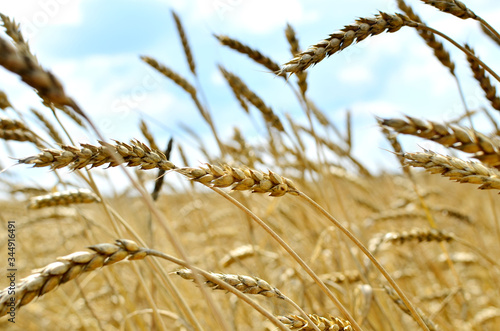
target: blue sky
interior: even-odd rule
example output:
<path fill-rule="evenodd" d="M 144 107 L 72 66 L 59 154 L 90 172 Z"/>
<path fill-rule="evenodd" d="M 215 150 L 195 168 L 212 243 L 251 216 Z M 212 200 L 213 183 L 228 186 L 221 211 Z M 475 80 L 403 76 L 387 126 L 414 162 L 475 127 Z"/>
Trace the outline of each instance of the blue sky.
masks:
<path fill-rule="evenodd" d="M 138 127 L 139 119 L 144 118 L 162 145 L 171 136 L 189 146 L 190 138 L 180 127 L 180 123 L 190 126 L 203 136 L 211 134 L 187 95 L 175 85 L 152 70 L 138 58 L 148 54 L 194 82 L 186 63 L 170 10 L 175 9 L 182 20 L 194 53 L 202 85 L 221 136 L 229 140 L 235 125 L 257 142 L 261 133 L 248 125 L 249 121 L 218 71 L 217 64 L 222 64 L 229 70 L 237 74 L 283 118 L 288 113 L 301 122 L 304 117 L 290 90 L 282 80 L 273 76 L 245 57 L 219 45 L 213 34 L 227 34 L 259 50 L 281 64 L 291 58 L 283 31 L 288 21 L 295 28 L 303 49 L 359 17 L 372 16 L 379 10 L 391 13 L 397 11 L 394 0 L 327 1 L 284 0 L 268 1 L 223 0 L 161 1 L 113 0 L 109 1 L 27 0 L 2 2 L 0 11 L 20 21 L 34 52 L 45 67 L 49 68 L 64 82 L 67 92 L 75 98 L 92 117 L 107 137 L 122 140 L 141 137 Z M 382 148 L 389 148 L 378 130 L 374 116 L 400 116 L 404 114 L 441 121 L 459 116 L 463 112 L 454 79 L 435 58 L 413 29 L 404 28 L 396 33 L 379 35 L 355 45 L 309 69 L 309 96 L 342 129 L 346 109 L 352 110 L 354 122 L 354 152 L 365 160 L 368 167 L 374 170 L 394 167 L 394 160 Z M 414 0 L 409 2 L 428 24 L 448 34 L 458 41 L 470 43 L 483 60 L 495 69 L 499 51 L 480 31 L 477 24 L 470 20 L 464 21 Z M 27 113 L 30 107 L 41 108 L 38 97 L 15 76 L 0 69 L 0 89 L 6 91 L 16 108 Z M 471 74 L 463 55 L 444 42 L 455 62 L 471 108 L 489 105 Z M 494 25 L 500 15 L 500 2 L 478 0 L 468 2 L 474 11 Z M 410 139 L 405 146 L 410 150 L 428 146 L 426 142 Z M 75 138 L 81 142 L 95 142 L 95 137 L 87 137 L 84 132 L 75 132 Z M 193 148 L 191 162 L 204 161 Z M 479 118 L 477 123 L 490 130 L 486 123 Z M 208 146 L 215 146 L 211 139 L 206 139 Z M 32 153 L 21 148 L 17 153 Z M 3 165 L 11 162 L 2 156 Z M 256 119 L 260 114 L 253 112 Z"/>

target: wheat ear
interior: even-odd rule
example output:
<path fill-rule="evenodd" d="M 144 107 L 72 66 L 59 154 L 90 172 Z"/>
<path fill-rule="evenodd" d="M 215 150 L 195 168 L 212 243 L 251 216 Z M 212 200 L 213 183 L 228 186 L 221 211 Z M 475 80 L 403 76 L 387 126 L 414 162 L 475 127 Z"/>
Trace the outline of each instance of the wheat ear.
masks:
<path fill-rule="evenodd" d="M 171 170 L 175 168 L 174 164 L 167 160 L 166 156 L 160 151 L 151 149 L 141 142 L 134 140 L 129 144 L 118 142 L 111 144 L 100 141 L 100 146 L 85 144 L 81 144 L 81 148 L 65 145 L 61 146 L 62 150 L 54 149 L 45 149 L 40 153 L 33 156 L 18 160 L 18 163 L 25 164 L 33 164 L 34 167 L 49 167 L 53 169 L 68 167 L 72 170 L 81 169 L 87 166 L 98 167 L 107 164 L 111 168 L 123 163 L 129 167 L 134 167 L 139 166 L 143 169 L 158 169 Z M 118 162 L 113 156 L 114 154 L 120 162 Z"/>
<path fill-rule="evenodd" d="M 453 0 L 421 0 L 421 1 L 438 9 L 441 11 L 451 14 L 462 19 L 470 19 L 468 18 L 476 19 L 478 16 L 463 3 L 461 1 Z"/>
<path fill-rule="evenodd" d="M 83 273 L 95 270 L 104 266 L 108 266 L 125 259 L 132 260 L 143 259 L 147 254 L 145 250 L 141 248 L 133 241 L 121 239 L 117 240 L 115 244 L 100 244 L 88 247 L 94 252 L 76 252 L 63 257 L 59 257 L 57 262 L 54 262 L 40 269 L 36 270 L 29 276 L 21 280 L 19 284 L 16 284 L 15 293 L 9 294 L 11 292 L 8 287 L 0 291 L 0 316 L 6 315 L 11 307 L 17 309 L 31 302 L 34 298 L 39 297 L 53 290 L 58 286 L 76 278 Z"/>
<path fill-rule="evenodd" d="M 403 156 L 406 160 L 406 164 L 415 167 L 422 167 L 429 172 L 434 174 L 438 173 L 444 176 L 461 183 L 468 183 L 480 185 L 478 188 L 483 190 L 488 189 L 493 189 L 500 190 L 500 173 L 497 169 L 488 167 L 480 163 L 471 162 L 462 160 L 456 157 L 442 155 L 424 149 L 424 152 L 414 153 L 404 153 Z"/>
<path fill-rule="evenodd" d="M 495 86 L 491 82 L 489 77 L 485 73 L 484 68 L 480 66 L 476 59 L 478 57 L 474 57 L 467 54 L 467 59 L 475 79 L 479 82 L 481 87 L 485 93 L 487 99 L 490 101 L 493 108 L 500 111 L 500 99 L 497 94 Z M 467 43 L 464 47 L 469 50 L 471 54 L 475 54 L 473 50 Z"/>
<path fill-rule="evenodd" d="M 78 105 L 66 94 L 60 81 L 49 71 L 43 69 L 33 57 L 24 55 L 23 53 L 13 47 L 4 39 L 0 36 L 0 65 L 12 72 L 20 76 L 25 83 L 35 88 L 40 97 L 46 102 L 51 103 L 59 107 L 69 106 L 82 116 L 86 118 L 85 114 L 81 111 Z"/>
<path fill-rule="evenodd" d="M 246 55 L 253 60 L 258 63 L 265 67 L 274 73 L 278 72 L 280 69 L 279 65 L 268 57 L 264 55 L 259 51 L 252 48 L 242 43 L 235 39 L 229 37 L 225 35 L 213 35 L 221 44 L 230 48 L 238 52 Z"/>
<path fill-rule="evenodd" d="M 263 100 L 247 87 L 247 86 L 239 77 L 232 73 L 228 71 L 223 67 L 219 65 L 219 68 L 224 77 L 228 82 L 232 89 L 235 94 L 237 93 L 242 96 L 255 106 L 262 114 L 266 122 L 280 131 L 284 132 L 284 128 L 278 116 L 276 116 L 270 107 L 265 104 Z"/>
<path fill-rule="evenodd" d="M 406 120 L 402 119 L 378 119 L 380 125 L 391 129 L 399 133 L 412 135 L 427 139 L 441 144 L 446 147 L 451 147 L 467 153 L 472 153 L 474 157 L 490 166 L 500 166 L 500 144 L 498 140 L 490 138 L 479 132 L 469 129 L 462 128 L 457 126 L 451 126 L 445 125 L 431 121 L 425 121 L 412 117 L 406 116 Z"/>
<path fill-rule="evenodd" d="M 332 330 L 339 331 L 352 331 L 353 329 L 349 321 L 336 317 L 331 316 L 327 318 L 314 314 L 309 314 L 308 317 L 313 321 L 314 325 L 322 331 Z M 278 319 L 284 324 L 289 327 L 290 330 L 300 330 L 307 331 L 314 330 L 314 327 L 310 325 L 305 319 L 299 316 L 295 315 L 288 315 L 284 316 L 279 316 Z"/>
<path fill-rule="evenodd" d="M 281 299 L 285 298 L 277 288 L 273 287 L 267 282 L 257 277 L 252 277 L 244 275 L 236 275 L 210 272 L 211 275 L 227 283 L 243 293 L 250 294 L 258 294 L 267 297 L 272 297 Z M 181 269 L 174 273 L 185 279 L 194 281 L 195 276 L 190 269 Z M 205 285 L 215 290 L 225 290 L 217 284 L 205 279 Z"/>
<path fill-rule="evenodd" d="M 192 73 L 196 76 L 196 67 L 194 59 L 192 53 L 191 48 L 188 41 L 187 36 L 184 29 L 181 21 L 179 17 L 176 12 L 172 10 L 172 15 L 174 19 L 176 26 L 184 51 L 189 67 Z"/>
<path fill-rule="evenodd" d="M 318 63 L 326 57 L 338 52 L 346 48 L 355 42 L 359 42 L 370 36 L 377 35 L 387 30 L 387 32 L 396 32 L 404 26 L 418 27 L 418 23 L 412 21 L 407 17 L 401 14 L 392 15 L 382 12 L 372 18 L 360 18 L 353 24 L 346 26 L 339 31 L 332 34 L 329 37 L 310 47 L 305 51 L 297 55 L 290 61 L 281 66 L 280 74 L 289 72 L 293 73 L 307 69 L 310 66 Z"/>
<path fill-rule="evenodd" d="M 75 190 L 71 190 L 53 193 L 45 195 L 39 196 L 34 197 L 30 199 L 28 206 L 29 209 L 37 209 L 54 206 L 65 206 L 73 204 L 83 203 L 87 203 L 100 202 L 100 198 L 96 195 L 90 191 L 86 189 L 79 189 Z"/>

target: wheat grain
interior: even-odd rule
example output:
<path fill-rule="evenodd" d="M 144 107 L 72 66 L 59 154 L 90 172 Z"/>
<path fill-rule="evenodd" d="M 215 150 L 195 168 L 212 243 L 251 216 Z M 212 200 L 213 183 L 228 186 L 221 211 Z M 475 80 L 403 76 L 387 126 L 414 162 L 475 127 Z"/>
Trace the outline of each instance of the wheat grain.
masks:
<path fill-rule="evenodd" d="M 307 50 L 299 54 L 290 61 L 281 66 L 280 73 L 293 73 L 307 69 L 310 66 L 318 63 L 326 57 L 331 55 L 344 49 L 351 45 L 355 42 L 359 42 L 370 36 L 378 35 L 386 30 L 388 32 L 396 32 L 404 26 L 417 27 L 419 23 L 411 21 L 408 17 L 401 14 L 392 15 L 382 12 L 373 18 L 359 18 L 354 24 L 348 25 L 339 31 L 332 34 L 327 38 L 314 45 L 310 46 Z"/>
<path fill-rule="evenodd" d="M 282 299 L 286 299 L 277 288 L 273 287 L 263 280 L 257 277 L 252 277 L 244 275 L 236 275 L 210 272 L 210 275 L 218 279 L 227 283 L 231 286 L 244 293 L 249 294 L 258 294 L 267 297 L 272 297 Z M 175 273 L 184 279 L 191 280 L 195 279 L 194 273 L 189 269 L 182 269 L 175 272 Z M 215 290 L 222 289 L 219 285 L 208 280 L 205 280 L 205 284 Z"/>
<path fill-rule="evenodd" d="M 73 204 L 83 203 L 87 203 L 100 202 L 100 198 L 96 195 L 90 191 L 86 189 L 79 189 L 75 190 L 71 190 L 59 192 L 52 193 L 46 195 L 38 196 L 31 198 L 28 204 L 28 209 L 37 209 L 54 206 L 65 206 Z"/>
<path fill-rule="evenodd" d="M 0 291 L 0 316 L 6 315 L 10 309 L 17 309 L 29 303 L 34 299 L 43 295 L 53 290 L 58 286 L 76 278 L 85 272 L 89 272 L 95 270 L 104 266 L 108 266 L 125 259 L 132 260 L 143 259 L 147 254 L 145 250 L 141 248 L 133 241 L 121 239 L 117 240 L 115 244 L 100 244 L 88 247 L 94 252 L 76 252 L 66 256 L 60 257 L 54 262 L 40 269 L 34 271 L 34 273 L 23 279 L 16 285 L 14 294 L 8 287 Z"/>
<path fill-rule="evenodd" d="M 406 160 L 406 164 L 415 167 L 422 167 L 434 174 L 438 173 L 444 176 L 461 183 L 479 184 L 479 189 L 495 189 L 500 190 L 500 173 L 497 169 L 488 167 L 482 164 L 468 161 L 464 161 L 456 157 L 440 155 L 431 151 L 425 150 L 424 152 L 414 153 L 404 153 L 403 156 Z"/>
<path fill-rule="evenodd" d="M 369 245 L 370 251 L 376 253 L 383 244 L 402 244 L 413 241 L 424 242 L 432 242 L 430 241 L 440 242 L 444 241 L 448 242 L 456 239 L 454 234 L 442 230 L 434 229 L 414 228 L 408 231 L 390 232 L 374 236 L 370 241 Z"/>
<path fill-rule="evenodd" d="M 331 316 L 327 318 L 314 314 L 308 314 L 309 317 L 318 328 L 322 331 L 334 330 L 337 331 L 352 331 L 353 329 L 349 321 L 336 317 Z M 308 324 L 308 322 L 303 318 L 299 316 L 295 315 L 288 315 L 286 316 L 278 316 L 278 319 L 284 324 L 289 327 L 290 330 L 300 330 L 307 331 L 314 330 L 314 328 Z"/>

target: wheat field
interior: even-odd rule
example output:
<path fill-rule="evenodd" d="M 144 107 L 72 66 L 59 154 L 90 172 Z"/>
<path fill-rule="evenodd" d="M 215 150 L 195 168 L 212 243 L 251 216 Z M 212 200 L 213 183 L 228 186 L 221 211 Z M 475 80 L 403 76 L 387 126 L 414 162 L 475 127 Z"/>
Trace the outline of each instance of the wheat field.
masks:
<path fill-rule="evenodd" d="M 298 106 L 307 117 L 306 123 L 281 114 L 240 76 L 220 63 L 217 67 L 241 114 L 241 120 L 262 127 L 260 140 L 246 138 L 235 123 L 232 136 L 221 135 L 217 113 L 207 103 L 195 57 L 201 50 L 189 44 L 189 28 L 173 10 L 171 18 L 175 24 L 183 51 L 178 60 L 189 67 L 190 76 L 181 76 L 172 64 L 168 65 L 147 54 L 139 58 L 191 100 L 191 105 L 210 130 L 210 147 L 194 128 L 185 128 L 198 143 L 198 151 L 205 159 L 203 163 L 191 162 L 185 151 L 194 146 L 174 136 L 169 142 L 157 140 L 147 121 L 136 123 L 143 137 L 122 141 L 107 137 L 56 75 L 39 62 L 14 19 L 1 14 L 5 34 L 0 35 L 0 66 L 19 77 L 43 101 L 38 110 L 18 109 L 9 89 L 0 92 L 0 134 L 2 154 L 12 156 L 12 164 L 1 164 L 0 182 L 6 198 L 0 202 L 2 267 L 0 287 L 0 328 L 8 330 L 368 330 L 498 330 L 500 326 L 500 209 L 497 203 L 500 190 L 500 132 L 497 119 L 500 103 L 496 88 L 500 77 L 473 47 L 432 28 L 403 0 L 396 0 L 398 12 L 358 18 L 313 45 L 302 48 L 292 22 L 283 28 L 290 52 L 289 60 L 278 64 L 272 57 L 229 35 L 214 35 L 222 47 L 234 50 L 234 55 L 259 64 L 266 73 L 261 79 L 279 79 L 293 91 Z M 453 120 L 440 122 L 409 113 L 395 118 L 373 117 L 392 150 L 379 150 L 395 164 L 392 171 L 373 173 L 369 157 L 355 156 L 350 112 L 343 123 L 337 123 L 309 97 L 308 72 L 321 69 L 322 61 L 333 61 L 337 53 L 382 33 L 396 34 L 401 29 L 412 29 L 456 80 L 459 93 L 464 95 L 456 67 L 465 63 L 484 97 L 485 109 L 469 109 L 466 102 Z M 421 0 L 457 21 L 473 20 L 492 43 L 500 45 L 500 34 L 474 11 L 473 5 L 454 0 Z M 55 178 L 50 187 L 15 179 L 17 170 L 44 170 Z M 426 148 L 407 150 L 404 140 L 407 135 L 426 143 Z M 77 127 L 93 139 L 92 143 L 77 142 L 69 127 Z M 124 175 L 124 191 L 114 192 L 112 172 Z M 488 132 L 473 124 L 480 115 L 496 130 Z M 456 63 L 448 49 L 457 48 L 465 61 Z M 17 158 L 17 149 L 33 151 Z"/>

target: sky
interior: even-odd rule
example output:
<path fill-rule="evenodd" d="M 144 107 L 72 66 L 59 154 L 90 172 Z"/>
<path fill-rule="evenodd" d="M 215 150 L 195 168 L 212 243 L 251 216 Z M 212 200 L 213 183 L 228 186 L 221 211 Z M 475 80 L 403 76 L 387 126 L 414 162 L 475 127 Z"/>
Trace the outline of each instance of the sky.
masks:
<path fill-rule="evenodd" d="M 225 34 L 261 51 L 280 64 L 291 59 L 284 32 L 287 22 L 296 30 L 302 49 L 315 43 L 359 17 L 373 17 L 379 10 L 391 13 L 398 12 L 394 0 L 274 0 L 193 0 L 189 1 L 129 0 L 89 1 L 73 0 L 25 0 L 21 1 L 1 1 L 0 11 L 21 23 L 21 29 L 41 63 L 64 82 L 65 89 L 93 119 L 106 137 L 124 141 L 142 137 L 139 130 L 139 119 L 145 120 L 161 146 L 171 137 L 187 146 L 193 166 L 205 161 L 196 151 L 195 143 L 183 129 L 183 125 L 189 126 L 206 139 L 206 145 L 216 147 L 209 129 L 194 107 L 188 95 L 140 60 L 141 55 L 151 56 L 193 82 L 170 11 L 175 10 L 183 22 L 199 72 L 200 82 L 220 134 L 227 142 L 237 126 L 253 142 L 258 142 L 265 133 L 249 125 L 249 119 L 239 106 L 217 68 L 219 63 L 238 75 L 283 119 L 289 113 L 298 123 L 305 119 L 290 89 L 284 82 L 244 56 L 220 45 L 212 34 Z M 309 96 L 339 128 L 344 128 L 346 110 L 350 110 L 353 118 L 354 152 L 372 171 L 395 170 L 395 161 L 385 149 L 391 149 L 377 128 L 375 117 L 400 117 L 404 114 L 439 121 L 451 120 L 464 113 L 455 80 L 439 62 L 413 29 L 404 28 L 396 33 L 384 33 L 352 46 L 309 69 Z M 461 20 L 415 0 L 408 2 L 430 26 L 446 33 L 458 41 L 471 44 L 482 60 L 495 68 L 499 50 L 480 30 L 478 24 L 471 20 Z M 14 106 L 30 119 L 29 108 L 42 109 L 38 96 L 16 76 L 2 69 L 0 73 L 0 89 L 6 92 Z M 490 107 L 477 83 L 473 80 L 464 56 L 444 41 L 455 62 L 469 108 Z M 496 1 L 477 0 L 467 2 L 476 13 L 494 25 L 500 15 L 500 4 Z M 37 152 L 20 146 L 0 157 L 1 164 L 8 165 L 14 162 L 7 157 L 22 157 Z M 404 147 L 411 152 L 426 146 L 442 152 L 436 145 L 417 139 L 404 139 Z M 76 141 L 95 143 L 96 138 L 74 129 L 73 135 Z M 486 134 L 490 128 L 485 120 L 479 117 L 475 122 Z M 33 182 L 48 171 L 38 170 L 32 176 Z M 10 171 L 13 176 L 25 172 L 17 167 Z M 254 110 L 253 117 L 261 118 Z"/>

